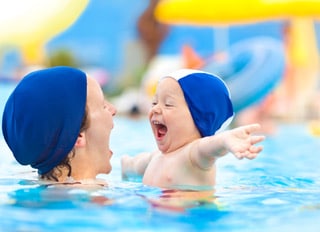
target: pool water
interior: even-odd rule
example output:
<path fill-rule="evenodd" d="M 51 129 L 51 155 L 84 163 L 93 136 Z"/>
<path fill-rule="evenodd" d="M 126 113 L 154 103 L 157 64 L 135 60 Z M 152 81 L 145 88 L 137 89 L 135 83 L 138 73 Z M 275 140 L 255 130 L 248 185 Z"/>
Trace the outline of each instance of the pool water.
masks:
<path fill-rule="evenodd" d="M 120 158 L 123 154 L 134 155 L 143 151 L 150 151 L 155 149 L 155 144 L 146 118 L 132 119 L 119 116 L 115 118 L 115 125 L 111 139 L 111 147 L 114 153 L 112 158 L 113 170 L 110 175 L 99 175 L 99 178 L 106 180 L 110 186 L 95 188 L 83 188 L 75 186 L 60 187 L 42 184 L 38 181 L 36 172 L 29 167 L 18 165 L 13 158 L 0 133 L 0 231 L 104 231 L 108 230 L 121 231 L 246 231 L 294 231 L 315 232 L 320 231 L 320 161 L 319 156 L 320 138 L 311 136 L 308 130 L 307 124 L 278 124 L 278 132 L 272 136 L 268 136 L 263 143 L 265 149 L 256 160 L 237 160 L 231 154 L 217 161 L 217 183 L 215 191 L 190 191 L 164 190 L 153 187 L 144 186 L 139 179 L 130 181 L 121 181 Z M 2 86 L 0 90 L 0 105 L 4 102 L 6 98 Z"/>

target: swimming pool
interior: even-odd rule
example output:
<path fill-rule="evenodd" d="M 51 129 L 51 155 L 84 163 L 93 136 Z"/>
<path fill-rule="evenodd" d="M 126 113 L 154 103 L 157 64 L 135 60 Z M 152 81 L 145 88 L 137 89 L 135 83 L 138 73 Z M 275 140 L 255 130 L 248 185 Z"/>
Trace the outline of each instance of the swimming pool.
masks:
<path fill-rule="evenodd" d="M 104 231 L 108 230 L 121 231 L 244 231 L 295 231 L 314 232 L 319 231 L 320 211 L 320 161 L 319 157 L 320 139 L 310 135 L 306 125 L 302 124 L 282 124 L 278 126 L 279 130 L 275 135 L 267 137 L 264 143 L 265 149 L 259 157 L 252 161 L 243 160 L 239 161 L 230 155 L 219 160 L 217 164 L 218 168 L 217 183 L 215 193 L 208 191 L 164 191 L 160 189 L 142 185 L 139 180 L 121 181 L 120 159 L 121 155 L 126 154 L 133 155 L 142 151 L 155 149 L 155 144 L 146 118 L 134 119 L 119 116 L 115 118 L 115 125 L 111 140 L 111 147 L 114 153 L 112 160 L 113 170 L 111 174 L 98 176 L 108 181 L 110 187 L 102 187 L 98 189 L 85 189 L 73 187 L 58 188 L 38 184 L 36 173 L 27 167 L 16 164 L 0 133 L 0 231 Z M 1 88 L 1 99 L 5 96 Z"/>

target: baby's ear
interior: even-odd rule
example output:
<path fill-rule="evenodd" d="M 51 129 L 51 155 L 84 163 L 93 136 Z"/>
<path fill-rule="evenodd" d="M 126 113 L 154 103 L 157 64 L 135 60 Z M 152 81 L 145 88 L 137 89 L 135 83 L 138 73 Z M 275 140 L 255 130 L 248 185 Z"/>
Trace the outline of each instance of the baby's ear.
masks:
<path fill-rule="evenodd" d="M 76 141 L 75 146 L 76 147 L 82 147 L 86 145 L 86 136 L 85 132 L 80 132 Z"/>

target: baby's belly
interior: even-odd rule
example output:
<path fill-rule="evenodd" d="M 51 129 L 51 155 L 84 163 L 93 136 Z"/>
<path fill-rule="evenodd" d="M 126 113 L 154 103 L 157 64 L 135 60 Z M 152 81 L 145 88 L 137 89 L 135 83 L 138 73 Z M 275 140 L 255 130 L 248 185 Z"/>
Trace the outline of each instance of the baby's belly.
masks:
<path fill-rule="evenodd" d="M 200 173 L 197 174 L 193 173 L 190 176 L 190 173 L 180 172 L 176 170 L 163 170 L 162 171 L 156 170 L 149 170 L 145 174 L 143 179 L 143 183 L 150 186 L 154 186 L 164 188 L 179 188 L 180 186 L 185 187 L 190 186 L 201 186 L 203 187 L 214 186 L 215 182 L 215 174 L 214 169 L 212 172 Z"/>

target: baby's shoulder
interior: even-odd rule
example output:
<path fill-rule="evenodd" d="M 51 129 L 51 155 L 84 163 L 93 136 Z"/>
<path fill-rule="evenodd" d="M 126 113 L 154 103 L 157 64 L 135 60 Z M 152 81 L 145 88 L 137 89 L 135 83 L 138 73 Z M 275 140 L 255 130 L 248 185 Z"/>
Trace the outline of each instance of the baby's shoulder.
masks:
<path fill-rule="evenodd" d="M 182 146 L 174 151 L 170 153 L 170 156 L 180 157 L 184 157 L 188 156 L 188 155 L 191 151 L 192 153 L 195 146 L 195 143 L 193 142 L 190 143 L 186 144 L 183 146 Z"/>

